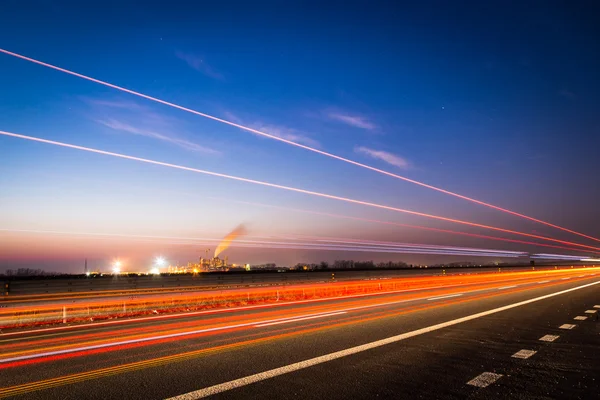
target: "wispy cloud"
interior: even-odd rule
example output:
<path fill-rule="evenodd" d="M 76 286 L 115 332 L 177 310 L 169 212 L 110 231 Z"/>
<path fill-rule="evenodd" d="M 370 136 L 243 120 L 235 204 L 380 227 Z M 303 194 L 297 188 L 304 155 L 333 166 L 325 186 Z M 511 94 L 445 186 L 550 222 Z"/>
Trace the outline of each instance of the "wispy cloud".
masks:
<path fill-rule="evenodd" d="M 203 58 L 199 56 L 194 54 L 177 51 L 175 52 L 176 57 L 184 61 L 192 68 L 211 78 L 224 81 L 224 76 L 220 72 L 216 70 L 207 63 Z"/>
<path fill-rule="evenodd" d="M 254 130 L 255 129 L 283 139 L 313 147 L 319 147 L 321 143 L 303 134 L 296 129 L 280 126 L 261 123 L 256 123 L 251 126 Z"/>
<path fill-rule="evenodd" d="M 144 111 L 147 109 L 136 102 L 117 99 L 115 100 L 98 99 L 92 98 L 87 98 L 87 97 L 83 99 L 92 106 L 97 107 L 106 107 L 134 111 Z"/>
<path fill-rule="evenodd" d="M 180 130 L 180 121 L 175 118 L 168 117 L 155 112 L 151 109 L 135 102 L 119 99 L 106 99 L 84 98 L 85 102 L 92 107 L 93 114 L 89 117 L 97 123 L 114 130 L 131 134 L 148 137 L 172 144 L 176 145 L 186 150 L 216 155 L 221 154 L 220 151 L 204 146 L 198 144 L 171 133 L 164 133 Z"/>
<path fill-rule="evenodd" d="M 103 120 L 95 120 L 99 123 L 112 129 L 137 135 L 153 138 L 174 144 L 188 150 L 210 154 L 222 154 L 219 151 L 199 145 L 190 141 L 156 132 L 155 131 L 137 127 L 115 119 L 110 118 Z"/>
<path fill-rule="evenodd" d="M 376 125 L 363 116 L 353 115 L 342 113 L 331 112 L 326 115 L 331 119 L 357 128 L 373 131 L 378 127 Z"/>
<path fill-rule="evenodd" d="M 246 123 L 239 117 L 231 112 L 225 111 L 223 114 L 224 118 L 239 125 L 243 125 L 256 130 L 287 140 L 313 147 L 320 147 L 320 143 L 316 140 L 311 138 L 302 132 L 296 129 L 278 125 L 270 124 L 262 122 Z"/>
<path fill-rule="evenodd" d="M 410 162 L 404 158 L 388 152 L 379 150 L 376 150 L 365 147 L 359 146 L 361 147 L 355 147 L 355 152 L 357 153 L 366 155 L 372 158 L 381 160 L 391 165 L 404 169 L 408 169 L 412 166 Z"/>

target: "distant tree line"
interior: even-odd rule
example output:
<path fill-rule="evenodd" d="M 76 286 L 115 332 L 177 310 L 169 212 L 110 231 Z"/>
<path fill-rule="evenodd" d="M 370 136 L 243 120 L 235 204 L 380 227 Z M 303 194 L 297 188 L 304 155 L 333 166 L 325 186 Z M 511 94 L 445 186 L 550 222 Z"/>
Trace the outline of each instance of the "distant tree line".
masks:
<path fill-rule="evenodd" d="M 335 260 L 331 265 L 329 262 L 323 261 L 317 264 L 313 263 L 299 263 L 292 269 L 301 270 L 316 270 L 339 269 L 384 269 L 405 268 L 412 267 L 403 261 L 397 262 L 392 261 L 376 263 L 372 261 L 339 260 Z"/>
<path fill-rule="evenodd" d="M 21 268 L 17 269 L 7 269 L 5 275 L 8 276 L 17 276 L 21 277 L 32 276 L 44 276 L 57 275 L 57 273 L 53 272 L 47 272 L 41 269 L 24 268 Z"/>

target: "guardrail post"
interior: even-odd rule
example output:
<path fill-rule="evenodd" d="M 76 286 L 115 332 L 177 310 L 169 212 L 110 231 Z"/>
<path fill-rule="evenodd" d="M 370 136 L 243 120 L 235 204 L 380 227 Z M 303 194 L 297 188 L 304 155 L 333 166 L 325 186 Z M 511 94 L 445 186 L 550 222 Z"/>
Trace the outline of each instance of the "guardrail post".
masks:
<path fill-rule="evenodd" d="M 66 306 L 63 306 L 63 323 L 66 324 L 67 322 L 67 317 Z"/>
<path fill-rule="evenodd" d="M 124 300 L 123 305 L 123 312 L 125 315 L 126 311 L 126 303 Z"/>

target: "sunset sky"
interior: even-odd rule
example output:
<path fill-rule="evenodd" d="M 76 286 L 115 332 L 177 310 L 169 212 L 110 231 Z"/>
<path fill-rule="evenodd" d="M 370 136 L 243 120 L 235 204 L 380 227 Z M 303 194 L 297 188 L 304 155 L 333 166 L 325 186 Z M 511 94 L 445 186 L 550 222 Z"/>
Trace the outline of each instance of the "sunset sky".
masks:
<path fill-rule="evenodd" d="M 0 48 L 30 57 L 314 148 L 531 216 L 599 238 L 600 164 L 600 46 L 600 23 L 588 7 L 550 4 L 541 6 L 475 2 L 469 7 L 457 7 L 451 2 L 419 2 L 415 5 L 344 2 L 274 2 L 148 2 L 132 5 L 42 1 L 36 2 L 7 1 L 0 6 Z M 87 257 L 91 268 L 104 269 L 117 257 L 133 269 L 145 268 L 159 254 L 171 263 L 192 261 L 241 223 L 246 227 L 246 241 L 352 239 L 551 253 L 593 255 L 594 251 L 575 251 L 485 239 L 390 224 L 399 223 L 535 242 L 539 240 L 282 190 L 0 135 L 0 270 L 23 267 L 80 272 Z M 0 130 L 400 208 L 499 227 L 600 247 L 598 242 L 535 223 L 148 100 L 0 53 Z M 339 259 L 385 260 L 427 262 L 476 258 L 301 249 L 238 248 L 227 249 L 230 262 L 291 264 Z"/>

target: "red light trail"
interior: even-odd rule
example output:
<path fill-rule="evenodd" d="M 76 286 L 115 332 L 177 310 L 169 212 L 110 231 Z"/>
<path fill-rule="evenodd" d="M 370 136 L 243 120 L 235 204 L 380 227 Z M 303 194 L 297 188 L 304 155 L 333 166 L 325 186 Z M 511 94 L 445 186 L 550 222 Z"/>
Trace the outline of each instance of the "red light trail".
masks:
<path fill-rule="evenodd" d="M 204 113 L 163 100 L 113 84 L 44 62 L 16 53 L 0 48 L 0 52 L 15 57 L 77 77 L 124 92 L 155 102 L 165 105 L 234 127 L 297 147 L 341 161 L 382 174 L 433 190 L 506 213 L 567 232 L 596 241 L 600 241 L 600 239 L 554 224 L 504 208 L 447 190 L 412 179 L 380 169 L 327 152 L 283 138 L 246 126 Z"/>
<path fill-rule="evenodd" d="M 531 245 L 570 250 L 575 251 L 582 251 L 579 249 L 542 243 L 503 238 L 486 235 L 429 227 L 372 219 L 350 216 L 338 214 L 309 210 L 300 209 L 260 203 L 250 202 L 238 200 L 233 200 L 224 198 L 212 197 L 215 199 L 250 205 L 273 208 L 289 211 L 327 216 L 335 218 L 354 220 L 389 225 L 405 227 L 432 231 L 473 237 L 486 239 Z"/>
<path fill-rule="evenodd" d="M 210 171 L 169 163 L 107 151 L 51 140 L 4 131 L 0 131 L 1 135 L 68 148 L 125 159 L 166 167 L 239 181 L 284 190 L 335 200 L 403 213 L 470 226 L 487 229 L 518 235 L 530 237 L 599 251 L 599 247 L 590 246 L 528 233 L 501 228 L 467 221 L 439 216 L 390 206 L 333 195 L 287 186 Z"/>

